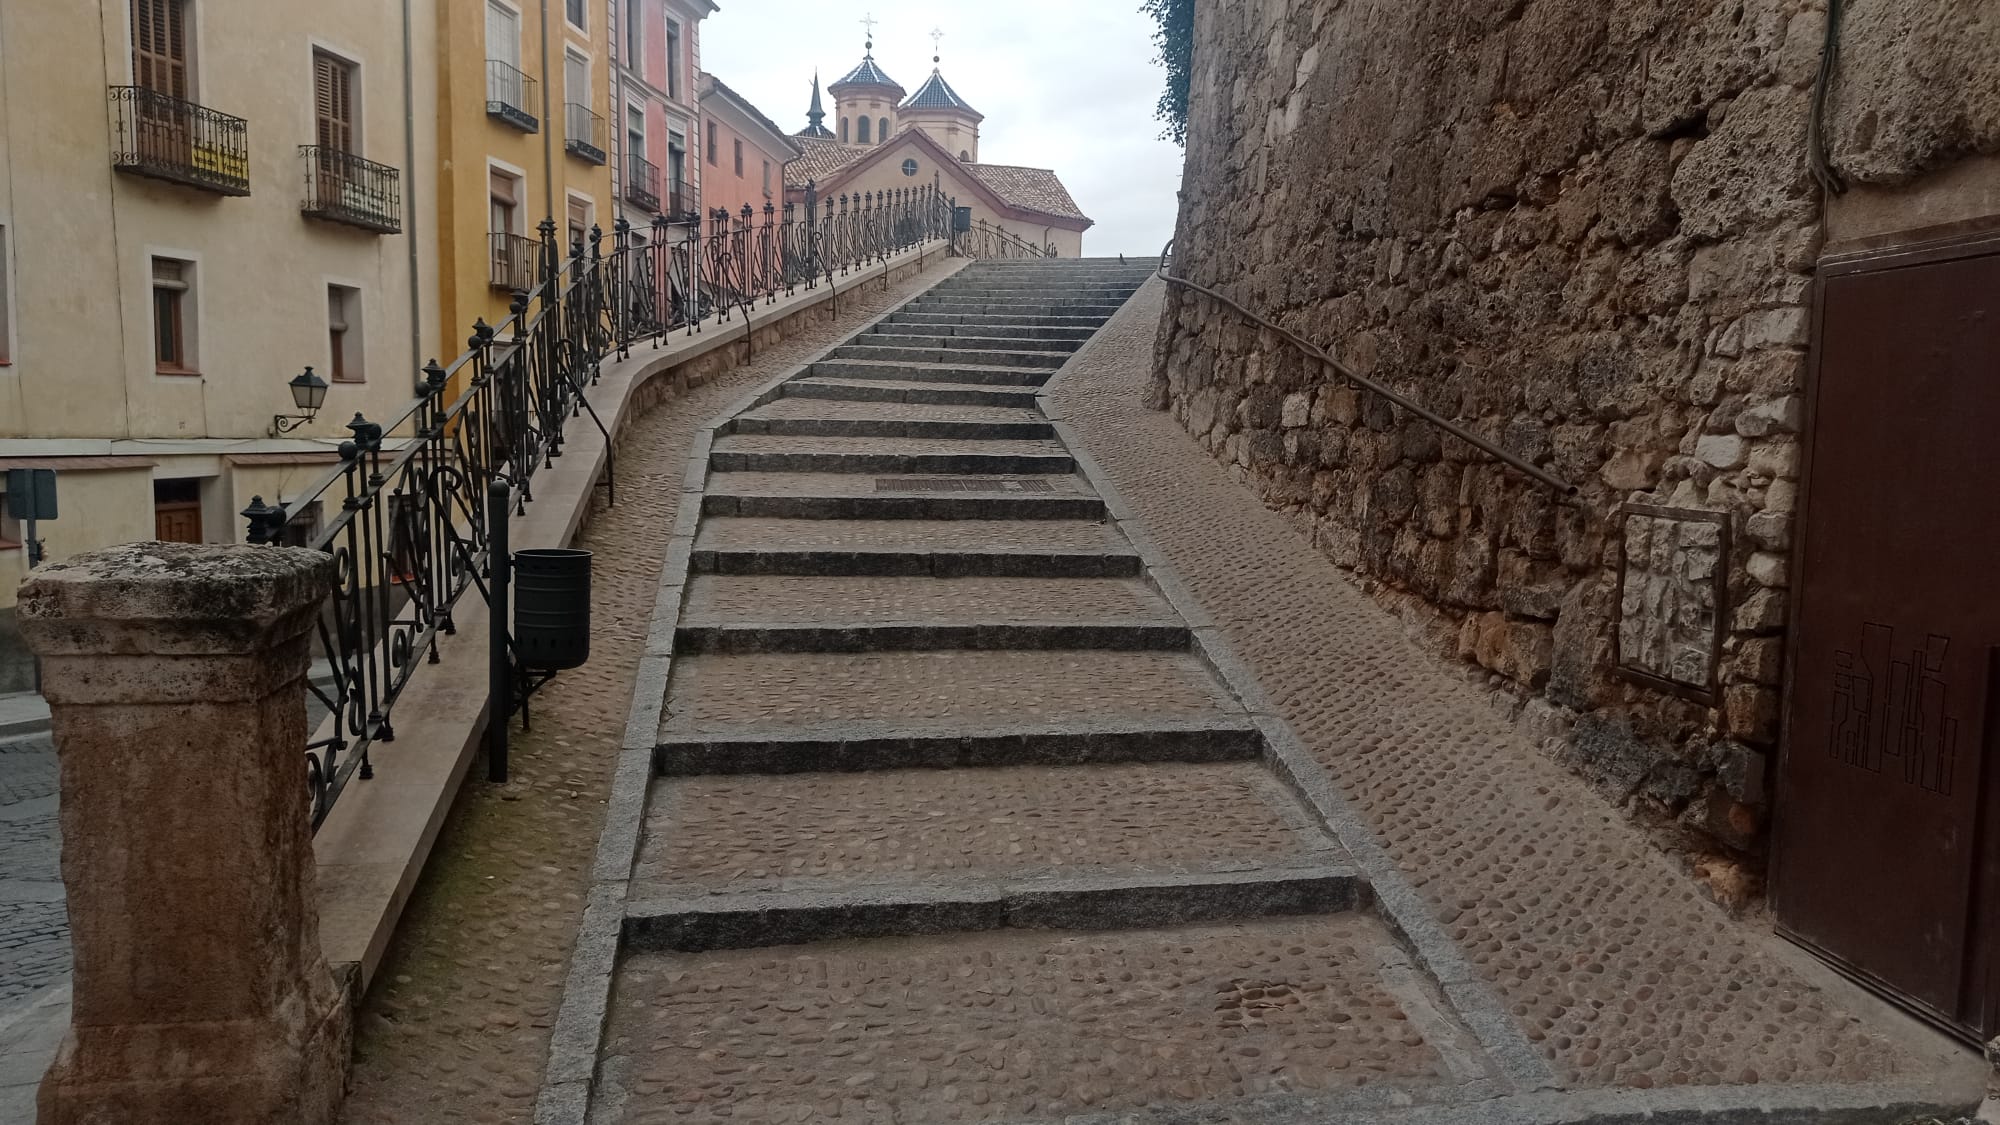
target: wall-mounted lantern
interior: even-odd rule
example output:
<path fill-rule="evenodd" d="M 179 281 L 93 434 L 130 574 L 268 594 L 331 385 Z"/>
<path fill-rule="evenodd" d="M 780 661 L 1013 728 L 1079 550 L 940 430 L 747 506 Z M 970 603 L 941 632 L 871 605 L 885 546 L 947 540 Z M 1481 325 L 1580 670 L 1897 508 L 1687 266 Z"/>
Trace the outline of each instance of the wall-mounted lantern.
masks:
<path fill-rule="evenodd" d="M 289 380 L 288 385 L 296 407 L 300 413 L 294 415 L 278 414 L 273 417 L 272 436 L 289 432 L 313 421 L 324 404 L 329 386 L 325 380 L 315 374 L 311 366 L 307 366 L 300 374 Z"/>

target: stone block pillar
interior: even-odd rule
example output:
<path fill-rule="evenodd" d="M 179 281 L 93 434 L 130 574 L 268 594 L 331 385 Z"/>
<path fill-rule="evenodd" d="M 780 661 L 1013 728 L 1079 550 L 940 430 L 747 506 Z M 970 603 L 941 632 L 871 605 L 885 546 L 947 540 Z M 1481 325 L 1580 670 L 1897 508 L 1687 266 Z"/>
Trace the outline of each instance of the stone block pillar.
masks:
<path fill-rule="evenodd" d="M 342 1095 L 351 1042 L 351 1014 L 321 955 L 306 786 L 304 688 L 310 631 L 331 584 L 331 562 L 323 553 L 295 549 L 142 543 L 93 552 L 36 572 L 19 593 L 19 625 L 41 661 L 60 765 L 61 862 L 74 948 L 73 1014 L 68 1034 L 38 1093 L 40 1125 L 278 1125 L 323 1125 L 333 1120 Z"/>

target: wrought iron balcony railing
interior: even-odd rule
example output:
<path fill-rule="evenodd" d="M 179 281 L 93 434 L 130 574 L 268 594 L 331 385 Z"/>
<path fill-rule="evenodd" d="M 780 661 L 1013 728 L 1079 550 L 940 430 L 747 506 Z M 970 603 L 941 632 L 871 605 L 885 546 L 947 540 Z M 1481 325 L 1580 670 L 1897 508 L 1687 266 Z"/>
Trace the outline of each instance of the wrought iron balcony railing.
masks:
<path fill-rule="evenodd" d="M 624 194 L 626 199 L 633 204 L 650 212 L 660 212 L 660 176 L 658 167 L 635 153 L 628 153 L 626 157 Z"/>
<path fill-rule="evenodd" d="M 306 145 L 300 146 L 305 182 L 302 212 L 307 216 L 385 234 L 401 233 L 400 170 L 328 146 Z"/>
<path fill-rule="evenodd" d="M 565 107 L 565 147 L 568 152 L 594 165 L 607 164 L 606 137 L 607 123 L 603 117 L 591 111 L 588 106 L 569 102 Z"/>
<path fill-rule="evenodd" d="M 532 288 L 541 280 L 542 264 L 542 243 L 522 235 L 502 232 L 497 232 L 490 235 L 490 260 L 489 283 L 492 287 L 512 291 L 524 291 Z"/>
<path fill-rule="evenodd" d="M 250 193 L 247 121 L 139 86 L 114 86 L 109 89 L 114 131 L 113 166 L 122 171 L 232 196 L 245 196 Z"/>
<path fill-rule="evenodd" d="M 525 132 L 534 133 L 539 131 L 539 120 L 534 111 L 538 86 L 536 80 L 510 64 L 500 60 L 488 59 L 487 64 L 487 114 Z"/>
<path fill-rule="evenodd" d="M 669 195 L 664 213 L 671 219 L 678 221 L 697 219 L 699 215 L 699 196 L 693 185 L 684 179 L 676 178 L 670 181 Z"/>

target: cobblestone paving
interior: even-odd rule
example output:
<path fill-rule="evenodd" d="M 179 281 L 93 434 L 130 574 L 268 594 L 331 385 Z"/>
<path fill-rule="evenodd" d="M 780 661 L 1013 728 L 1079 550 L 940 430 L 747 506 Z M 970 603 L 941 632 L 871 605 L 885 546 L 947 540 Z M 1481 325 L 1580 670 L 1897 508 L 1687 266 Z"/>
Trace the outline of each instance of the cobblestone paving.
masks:
<path fill-rule="evenodd" d="M 995 723 L 1035 724 L 1081 722 L 1110 715 L 1199 717 L 1220 710 L 1240 710 L 1194 656 L 1185 653 L 948 651 L 841 654 L 762 653 L 688 658 L 676 662 L 665 727 L 670 731 L 715 733 L 783 724 L 893 723 L 943 726 L 970 731 Z"/>
<path fill-rule="evenodd" d="M 1076 623 L 1104 621 L 1174 621 L 1170 607 L 1145 582 L 1135 579 L 975 578 L 950 579 L 798 576 L 697 576 L 689 587 L 683 618 L 691 624 L 723 619 L 777 623 L 835 622 L 848 624 L 918 621 L 1062 621 Z"/>
<path fill-rule="evenodd" d="M 1724 915 L 1585 785 L 1520 739 L 1475 690 L 1406 640 L 1399 625 L 1165 416 L 1142 407 L 1161 297 L 1155 283 L 1101 334 L 1052 395 L 1052 415 L 1070 421 L 1195 597 L 1214 617 L 1236 652 L 1436 909 L 1439 918 L 1569 1083 L 1636 1087 L 1759 1082 L 1848 1082 L 1916 1073 L 1916 1060 L 1834 1003 L 1771 952 L 1771 939 Z"/>
<path fill-rule="evenodd" d="M 1444 1062 L 1377 978 L 1377 960 L 1391 955 L 1389 937 L 1368 917 L 1340 917 L 1115 933 L 1000 933 L 683 955 L 634 955 L 625 968 L 606 1046 L 606 1072 L 633 1095 L 620 1119 L 629 1122 L 983 1121 L 1365 1086 L 1391 1080 L 1404 1089 L 1444 1078 Z"/>
<path fill-rule="evenodd" d="M 660 781 L 635 879 L 680 893 L 690 889 L 788 878 L 878 873 L 987 875 L 1085 866 L 1145 872 L 1229 870 L 1305 858 L 1311 848 L 1323 860 L 1331 847 L 1296 827 L 1281 810 L 1287 798 L 1260 763 L 892 771 L 872 774 L 810 774 L 749 780 L 725 777 Z"/>
<path fill-rule="evenodd" d="M 820 326 L 771 348 L 702 388 L 668 400 L 634 422 L 619 446 L 619 503 L 614 516 L 591 520 L 575 545 L 594 551 L 592 656 L 588 668 L 556 678 L 536 699 L 533 733 L 515 733 L 508 786 L 468 779 L 360 1015 L 346 1122 L 388 1125 L 529 1121 L 565 967 L 576 933 L 609 781 L 652 608 L 667 535 L 635 534 L 633 528 L 671 528 L 694 431 L 746 391 L 796 365 L 935 278 L 914 278 L 885 292 L 868 285 L 842 294 L 840 325 Z"/>
<path fill-rule="evenodd" d="M 0 742 L 0 1018 L 18 1004 L 67 979 L 70 965 L 69 933 L 60 879 L 56 754 L 50 736 L 42 733 Z"/>

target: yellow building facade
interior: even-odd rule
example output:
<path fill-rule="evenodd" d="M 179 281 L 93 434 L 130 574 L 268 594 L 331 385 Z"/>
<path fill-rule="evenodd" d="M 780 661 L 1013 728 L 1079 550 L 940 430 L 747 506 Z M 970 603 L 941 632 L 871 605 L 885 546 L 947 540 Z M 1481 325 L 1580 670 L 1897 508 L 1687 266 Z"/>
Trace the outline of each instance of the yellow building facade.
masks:
<path fill-rule="evenodd" d="M 594 225 L 609 233 L 616 214 L 609 157 L 609 78 L 612 37 L 605 4 L 589 0 L 439 0 L 436 64 L 441 81 L 437 103 L 438 259 L 441 263 L 437 329 L 442 342 L 436 356 L 445 363 L 461 350 L 476 318 L 497 325 L 507 317 L 513 290 L 531 287 L 537 280 L 539 225 L 548 218 L 557 225 L 556 241 L 564 251 Z"/>

